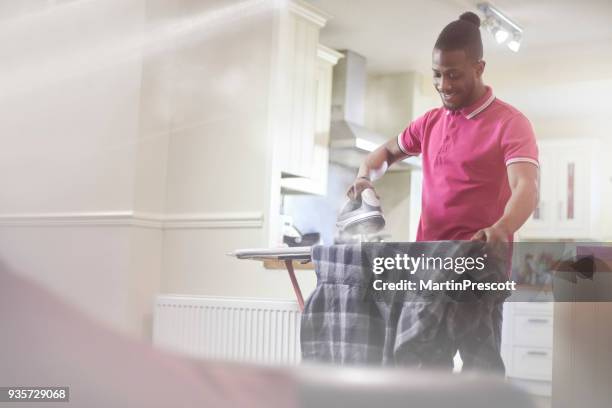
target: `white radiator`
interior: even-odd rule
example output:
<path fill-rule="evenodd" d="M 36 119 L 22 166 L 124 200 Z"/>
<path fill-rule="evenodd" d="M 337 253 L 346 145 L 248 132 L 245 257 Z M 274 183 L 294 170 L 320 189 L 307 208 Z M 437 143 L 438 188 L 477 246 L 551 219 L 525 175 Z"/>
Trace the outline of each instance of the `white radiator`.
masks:
<path fill-rule="evenodd" d="M 155 305 L 153 329 L 153 342 L 155 346 L 194 357 L 271 364 L 298 364 L 301 358 L 300 347 L 300 312 L 296 302 L 287 301 L 169 295 L 162 295 L 157 297 Z"/>

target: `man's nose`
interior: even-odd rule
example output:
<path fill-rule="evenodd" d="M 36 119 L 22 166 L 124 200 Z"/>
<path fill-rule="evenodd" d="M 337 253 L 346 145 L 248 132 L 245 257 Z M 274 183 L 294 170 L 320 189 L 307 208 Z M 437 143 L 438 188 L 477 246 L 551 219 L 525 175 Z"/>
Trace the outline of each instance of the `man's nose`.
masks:
<path fill-rule="evenodd" d="M 439 88 L 442 92 L 450 92 L 452 89 L 451 85 L 449 80 L 442 77 L 441 79 L 440 77 Z"/>

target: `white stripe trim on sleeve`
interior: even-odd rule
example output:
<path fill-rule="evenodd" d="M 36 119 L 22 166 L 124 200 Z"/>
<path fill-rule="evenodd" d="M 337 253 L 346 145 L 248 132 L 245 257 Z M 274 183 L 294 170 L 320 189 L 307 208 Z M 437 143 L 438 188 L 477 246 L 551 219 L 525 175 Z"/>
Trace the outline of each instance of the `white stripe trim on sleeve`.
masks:
<path fill-rule="evenodd" d="M 525 162 L 530 163 L 536 166 L 537 167 L 539 167 L 539 165 L 538 161 L 531 158 L 525 157 L 515 157 L 517 158 L 512 158 L 506 161 L 506 166 L 507 166 L 514 163 L 521 162 Z"/>
<path fill-rule="evenodd" d="M 401 151 L 406 154 L 412 156 L 418 156 L 419 154 L 420 153 L 409 152 L 407 148 L 405 147 L 402 136 L 403 136 L 403 132 L 401 132 L 400 134 L 399 132 L 397 139 L 397 143 Z"/>
<path fill-rule="evenodd" d="M 398 145 L 401 151 L 406 154 L 410 154 L 407 150 L 403 144 L 402 135 L 403 137 L 403 132 L 401 132 L 398 134 L 397 141 Z"/>

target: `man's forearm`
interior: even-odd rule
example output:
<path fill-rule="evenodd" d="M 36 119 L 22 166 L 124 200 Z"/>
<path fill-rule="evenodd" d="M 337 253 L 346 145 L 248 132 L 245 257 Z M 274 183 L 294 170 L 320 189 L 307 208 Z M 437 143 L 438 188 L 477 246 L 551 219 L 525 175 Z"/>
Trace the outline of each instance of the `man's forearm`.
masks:
<path fill-rule="evenodd" d="M 397 142 L 394 139 L 382 145 L 366 156 L 365 160 L 361 165 L 358 172 L 357 177 L 363 177 L 373 181 L 380 178 L 386 171 L 389 166 L 397 160 L 399 159 L 402 153 L 396 145 Z"/>
<path fill-rule="evenodd" d="M 510 234 L 516 232 L 527 220 L 534 210 L 537 204 L 537 187 L 535 183 L 531 183 L 525 180 L 512 189 L 512 194 L 506 205 L 503 216 L 494 225 L 505 230 Z"/>

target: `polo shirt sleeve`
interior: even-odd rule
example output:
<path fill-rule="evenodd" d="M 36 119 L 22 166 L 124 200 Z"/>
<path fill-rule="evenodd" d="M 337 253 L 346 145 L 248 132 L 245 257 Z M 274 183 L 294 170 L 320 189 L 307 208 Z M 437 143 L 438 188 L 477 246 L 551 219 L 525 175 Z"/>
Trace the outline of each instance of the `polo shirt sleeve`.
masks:
<path fill-rule="evenodd" d="M 518 162 L 527 162 L 539 167 L 538 156 L 538 150 L 533 129 L 528 119 L 523 114 L 518 114 L 509 119 L 502 130 L 500 137 L 501 146 L 506 166 Z"/>
<path fill-rule="evenodd" d="M 429 112 L 412 121 L 407 128 L 398 135 L 397 140 L 398 145 L 401 151 L 410 156 L 418 156 L 421 152 L 421 143 L 423 139 L 424 129 Z"/>

